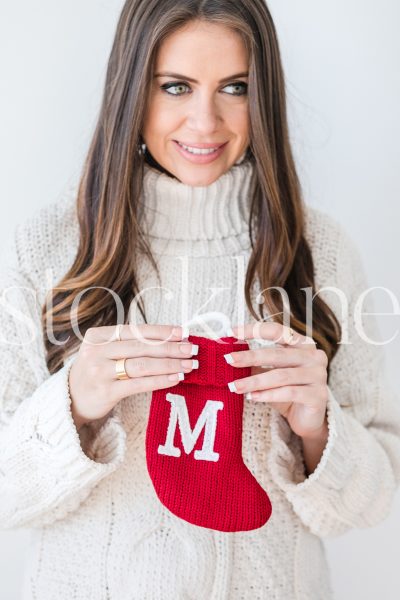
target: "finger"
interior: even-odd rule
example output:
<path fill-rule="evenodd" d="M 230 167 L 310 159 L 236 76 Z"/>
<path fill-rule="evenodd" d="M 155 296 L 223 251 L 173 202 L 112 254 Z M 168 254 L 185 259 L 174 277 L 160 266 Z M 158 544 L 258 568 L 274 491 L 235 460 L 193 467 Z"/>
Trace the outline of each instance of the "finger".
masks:
<path fill-rule="evenodd" d="M 125 370 L 128 376 L 132 378 L 137 378 L 158 375 L 182 372 L 187 373 L 198 368 L 199 364 L 198 359 L 172 359 L 168 358 L 164 359 L 141 356 L 137 358 L 127 358 L 124 364 Z M 117 379 L 115 364 L 115 360 L 108 360 L 106 366 L 109 374 L 109 378 Z"/>
<path fill-rule="evenodd" d="M 145 339 L 162 340 L 166 341 L 170 340 L 181 340 L 183 335 L 188 335 L 182 326 L 158 325 L 144 324 L 140 325 L 130 324 L 125 324 L 120 327 L 120 336 L 121 340 L 137 339 L 141 340 Z"/>
<path fill-rule="evenodd" d="M 309 404 L 308 398 L 310 393 L 309 385 L 292 385 L 279 388 L 250 392 L 247 393 L 245 397 L 248 400 L 267 402 L 275 403 L 277 409 L 285 411 L 289 408 L 292 403 Z"/>
<path fill-rule="evenodd" d="M 288 407 L 294 403 L 301 404 L 304 406 L 308 406 L 311 411 L 319 411 L 324 397 L 326 386 L 314 385 L 291 385 L 278 388 L 251 392 L 248 392 L 245 397 L 247 400 L 251 400 L 275 403 L 278 409 L 284 407 L 285 403 Z"/>
<path fill-rule="evenodd" d="M 140 393 L 173 387 L 177 385 L 180 381 L 184 379 L 184 373 L 176 373 L 172 374 L 157 375 L 146 377 L 134 378 L 123 380 L 117 380 L 113 382 L 111 387 L 114 391 L 118 398 L 124 398 L 128 396 Z"/>
<path fill-rule="evenodd" d="M 326 369 L 319 367 L 301 367 L 297 368 L 286 368 L 282 369 L 278 368 L 265 372 L 234 380 L 228 384 L 232 391 L 242 394 L 248 392 L 299 384 L 304 385 L 325 383 L 327 374 Z"/>
<path fill-rule="evenodd" d="M 145 356 L 163 358 L 167 357 L 178 358 L 188 357 L 198 354 L 198 345 L 187 342 L 167 342 L 159 340 L 151 340 L 147 339 L 142 341 L 136 339 L 132 340 L 109 342 L 104 348 L 105 357 L 110 359 L 143 357 Z"/>
<path fill-rule="evenodd" d="M 296 348 L 291 348 L 280 346 L 272 348 L 263 348 L 233 352 L 224 355 L 226 362 L 236 367 L 255 366 L 262 366 L 271 368 L 276 367 L 291 367 L 311 365 L 320 363 L 321 359 L 319 351 L 314 348 L 307 351 L 302 347 Z"/>
<path fill-rule="evenodd" d="M 183 339 L 183 335 L 187 335 L 187 331 L 182 326 L 158 325 L 145 324 L 137 325 L 128 323 L 119 325 L 119 334 L 120 340 L 117 339 L 117 326 L 103 326 L 91 328 L 86 332 L 84 342 L 95 344 L 109 343 L 113 341 L 120 341 L 137 339 L 140 340 L 161 340 L 165 341 L 172 340 L 179 340 Z"/>
<path fill-rule="evenodd" d="M 290 341 L 291 336 L 290 327 L 274 322 L 258 322 L 233 326 L 232 330 L 235 336 L 239 339 L 249 339 L 268 340 L 274 343 L 281 344 L 286 344 L 292 346 L 297 346 L 301 345 L 306 348 L 315 346 L 314 340 L 308 336 L 305 336 L 295 331 L 293 339 Z"/>

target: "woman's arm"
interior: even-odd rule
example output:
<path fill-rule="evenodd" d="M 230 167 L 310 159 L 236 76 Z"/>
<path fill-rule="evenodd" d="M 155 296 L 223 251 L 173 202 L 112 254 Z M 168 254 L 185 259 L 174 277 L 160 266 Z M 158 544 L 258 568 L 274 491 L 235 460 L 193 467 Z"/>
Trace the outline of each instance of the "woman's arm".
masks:
<path fill-rule="evenodd" d="M 114 471 L 124 458 L 126 434 L 120 422 L 112 415 L 96 429 L 88 430 L 84 427 L 78 432 L 71 413 L 71 402 L 68 386 L 68 373 L 72 363 L 71 359 L 56 373 L 50 376 L 46 366 L 40 327 L 40 311 L 34 290 L 28 276 L 17 265 L 3 270 L 0 280 L 0 528 L 7 529 L 19 527 L 40 527 L 62 518 L 79 506 L 99 481 Z"/>
<path fill-rule="evenodd" d="M 384 346 L 375 345 L 363 339 L 355 329 L 354 312 L 358 298 L 368 287 L 365 270 L 358 250 L 345 230 L 341 229 L 337 249 L 337 286 L 344 291 L 348 300 L 348 331 L 350 344 L 341 344 L 331 364 L 327 413 L 328 436 L 320 457 L 314 454 L 316 466 L 308 476 L 302 439 L 292 433 L 285 420 L 272 409 L 271 428 L 272 445 L 268 459 L 273 478 L 285 493 L 295 511 L 312 532 L 320 536 L 334 536 L 354 527 L 368 527 L 379 523 L 389 514 L 396 489 L 400 480 L 400 418 L 399 401 L 387 384 L 385 378 Z M 371 340 L 380 341 L 380 335 L 374 313 L 373 304 L 369 293 L 362 306 L 362 329 Z M 330 304 L 333 297 L 330 293 L 325 296 Z M 341 319 L 339 310 L 336 315 Z"/>

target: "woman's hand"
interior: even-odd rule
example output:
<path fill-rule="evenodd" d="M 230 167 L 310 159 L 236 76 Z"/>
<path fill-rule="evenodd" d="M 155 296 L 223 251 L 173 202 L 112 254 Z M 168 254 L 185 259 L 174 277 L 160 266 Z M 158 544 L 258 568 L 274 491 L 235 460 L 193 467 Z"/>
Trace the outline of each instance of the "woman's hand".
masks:
<path fill-rule="evenodd" d="M 188 342 L 182 342 L 182 328 L 165 325 L 143 325 L 135 326 L 127 324 L 120 327 L 121 341 L 115 339 L 116 326 L 93 327 L 87 330 L 69 374 L 69 384 L 71 400 L 71 411 L 78 430 L 86 423 L 106 416 L 121 399 L 130 395 L 174 386 L 183 378 L 182 373 L 187 373 L 198 366 L 198 361 L 194 361 L 189 358 L 198 352 L 197 346 Z M 115 360 L 126 357 L 125 369 L 130 379 L 119 380 L 116 376 Z"/>
<path fill-rule="evenodd" d="M 296 332 L 290 344 L 284 342 L 289 339 L 289 328 L 277 323 L 258 322 L 232 328 L 238 339 L 262 339 L 271 340 L 279 345 L 275 347 L 265 347 L 253 350 L 233 352 L 230 355 L 233 360 L 230 364 L 240 367 L 248 366 L 252 367 L 252 376 L 233 381 L 237 392 L 245 394 L 246 399 L 271 403 L 286 419 L 293 432 L 302 438 L 305 461 L 310 473 L 318 463 L 328 436 L 327 418 L 326 414 L 328 394 L 327 379 L 327 370 L 328 360 L 324 351 L 317 348 L 313 340 Z M 262 365 L 267 365 L 269 369 L 265 369 Z"/>

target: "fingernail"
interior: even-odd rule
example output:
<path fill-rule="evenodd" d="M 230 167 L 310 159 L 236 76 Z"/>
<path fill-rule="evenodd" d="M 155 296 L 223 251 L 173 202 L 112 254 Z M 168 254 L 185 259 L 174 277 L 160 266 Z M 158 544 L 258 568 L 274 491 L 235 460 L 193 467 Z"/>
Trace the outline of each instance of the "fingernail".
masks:
<path fill-rule="evenodd" d="M 247 400 L 251 400 L 252 398 L 252 394 L 251 392 L 247 392 L 245 395 L 245 399 Z"/>
<path fill-rule="evenodd" d="M 188 343 L 184 343 L 186 344 L 180 344 L 180 346 L 179 347 L 181 352 L 185 354 L 193 354 L 192 347 L 193 349 L 193 345 Z"/>
<path fill-rule="evenodd" d="M 168 380 L 173 381 L 180 381 L 184 379 L 184 373 L 180 372 L 179 373 L 175 373 L 168 376 Z"/>
<path fill-rule="evenodd" d="M 229 390 L 232 392 L 237 392 L 236 386 L 234 381 L 228 383 Z"/>
<path fill-rule="evenodd" d="M 176 327 L 175 326 L 172 330 L 172 335 L 176 336 L 182 339 L 188 338 L 189 336 L 189 327 L 185 325 L 184 326 Z"/>
<path fill-rule="evenodd" d="M 229 353 L 223 355 L 225 359 L 228 364 L 233 364 L 234 362 L 234 360 L 231 354 Z"/>
<path fill-rule="evenodd" d="M 199 350 L 199 346 L 194 344 L 184 343 L 185 344 L 180 344 L 180 350 L 181 352 L 186 354 L 197 355 Z"/>
<path fill-rule="evenodd" d="M 182 367 L 186 368 L 197 369 L 198 369 L 199 365 L 199 364 L 198 360 L 194 359 L 190 360 L 190 359 L 186 360 L 182 360 L 181 363 Z"/>

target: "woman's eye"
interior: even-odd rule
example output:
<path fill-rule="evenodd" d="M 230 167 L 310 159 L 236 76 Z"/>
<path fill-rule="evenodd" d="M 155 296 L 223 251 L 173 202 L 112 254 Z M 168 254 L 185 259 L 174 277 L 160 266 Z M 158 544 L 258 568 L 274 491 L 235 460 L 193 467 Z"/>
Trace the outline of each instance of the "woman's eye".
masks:
<path fill-rule="evenodd" d="M 241 92 L 232 94 L 233 95 L 243 95 L 247 93 L 247 84 L 243 82 L 236 82 L 238 83 L 227 84 L 229 85 L 225 87 L 229 87 L 234 88 L 241 90 Z"/>
<path fill-rule="evenodd" d="M 170 82 L 160 86 L 163 91 L 172 96 L 180 96 L 184 93 L 169 91 L 175 88 L 190 88 L 187 84 L 179 82 L 180 83 L 174 83 Z M 240 91 L 235 91 L 234 93 L 228 92 L 229 95 L 237 96 L 241 96 L 247 93 L 247 83 L 243 82 L 239 82 L 233 83 L 227 85 L 224 89 L 229 88 L 235 88 Z"/>
<path fill-rule="evenodd" d="M 169 90 L 173 88 L 181 88 L 188 87 L 186 84 L 182 83 L 168 83 L 161 86 L 161 89 L 170 95 L 177 96 L 183 95 L 180 93 L 170 92 Z"/>

